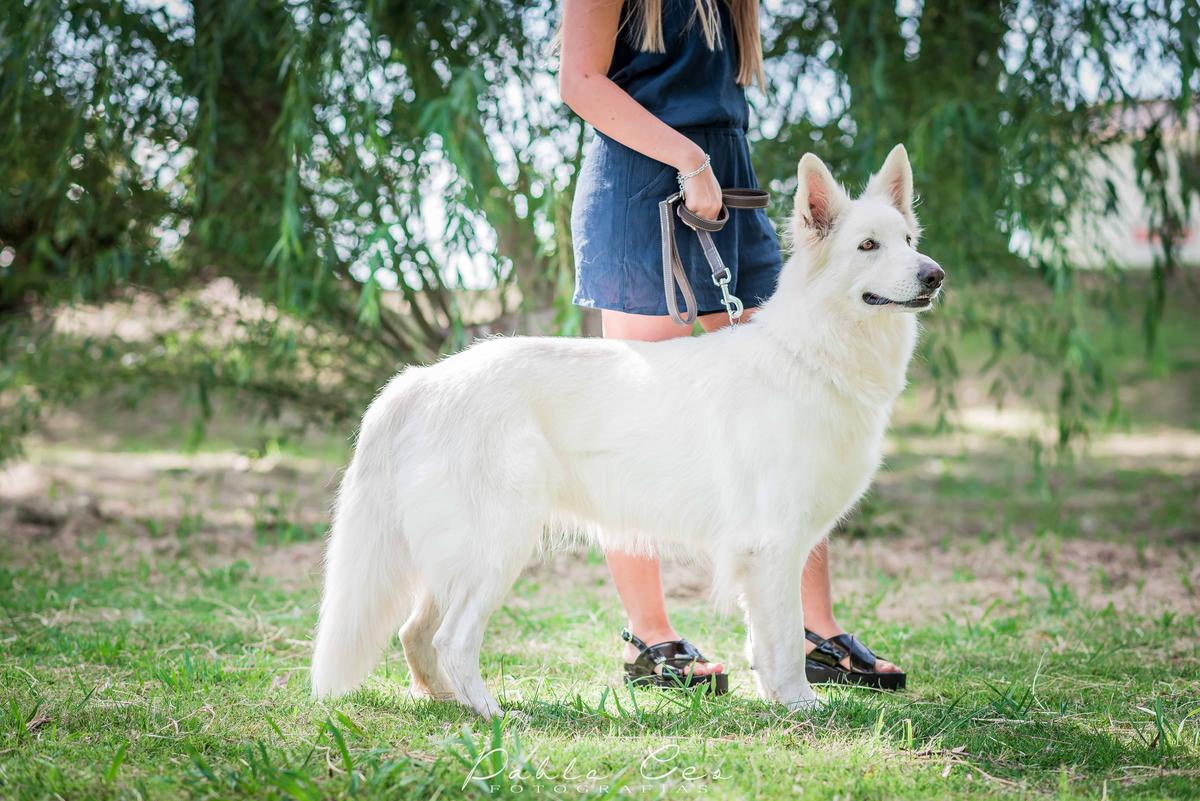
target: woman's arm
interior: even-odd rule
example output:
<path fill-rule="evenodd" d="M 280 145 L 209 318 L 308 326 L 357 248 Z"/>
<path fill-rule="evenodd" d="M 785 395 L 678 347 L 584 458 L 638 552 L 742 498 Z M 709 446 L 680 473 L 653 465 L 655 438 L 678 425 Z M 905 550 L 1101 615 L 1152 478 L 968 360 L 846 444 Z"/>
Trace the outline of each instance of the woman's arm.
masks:
<path fill-rule="evenodd" d="M 705 154 L 698 145 L 654 116 L 606 76 L 613 56 L 623 0 L 564 0 L 559 85 L 562 99 L 572 110 L 598 130 L 620 143 L 649 157 L 672 166 L 679 172 L 691 172 L 703 163 Z M 700 216 L 712 219 L 719 215 L 721 207 L 720 186 L 709 168 L 687 182 L 685 202 L 688 208 Z"/>

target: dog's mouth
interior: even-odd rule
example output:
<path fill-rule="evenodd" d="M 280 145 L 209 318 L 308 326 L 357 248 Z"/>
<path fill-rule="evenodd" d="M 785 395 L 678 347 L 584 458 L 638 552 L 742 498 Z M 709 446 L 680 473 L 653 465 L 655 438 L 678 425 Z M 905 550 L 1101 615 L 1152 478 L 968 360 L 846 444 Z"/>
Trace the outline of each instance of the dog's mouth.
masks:
<path fill-rule="evenodd" d="M 872 306 L 887 306 L 891 305 L 909 308 L 926 308 L 930 306 L 937 291 L 926 294 L 922 294 L 910 299 L 903 301 L 899 301 L 884 297 L 871 292 L 867 292 L 862 295 L 863 302 Z"/>

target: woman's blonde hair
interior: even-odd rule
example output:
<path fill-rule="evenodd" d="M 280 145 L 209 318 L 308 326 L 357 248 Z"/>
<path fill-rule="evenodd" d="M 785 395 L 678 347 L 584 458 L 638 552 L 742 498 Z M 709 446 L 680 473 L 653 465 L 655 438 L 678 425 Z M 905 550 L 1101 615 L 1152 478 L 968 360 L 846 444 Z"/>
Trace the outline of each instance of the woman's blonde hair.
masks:
<path fill-rule="evenodd" d="M 757 79 L 760 87 L 765 86 L 762 47 L 759 28 L 759 0 L 694 0 L 695 7 L 690 25 L 699 23 L 710 51 L 723 47 L 717 2 L 726 2 L 730 7 L 733 19 L 733 27 L 738 46 L 739 62 L 736 80 L 741 86 L 748 86 Z M 634 36 L 640 50 L 648 52 L 666 52 L 662 26 L 662 0 L 631 0 L 633 6 Z"/>

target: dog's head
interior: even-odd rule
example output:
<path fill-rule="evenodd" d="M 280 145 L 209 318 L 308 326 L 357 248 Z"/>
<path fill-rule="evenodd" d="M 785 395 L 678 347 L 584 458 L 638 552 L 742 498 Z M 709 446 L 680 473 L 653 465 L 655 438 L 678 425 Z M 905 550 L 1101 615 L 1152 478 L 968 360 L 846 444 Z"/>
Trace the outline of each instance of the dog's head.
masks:
<path fill-rule="evenodd" d="M 859 198 L 851 199 L 819 158 L 809 152 L 799 162 L 794 224 L 796 245 L 813 249 L 815 269 L 830 271 L 829 279 L 845 289 L 848 304 L 863 315 L 884 312 L 918 312 L 929 308 L 940 290 L 945 274 L 940 265 L 917 250 L 920 229 L 913 211 L 912 172 L 904 145 L 895 146 Z"/>

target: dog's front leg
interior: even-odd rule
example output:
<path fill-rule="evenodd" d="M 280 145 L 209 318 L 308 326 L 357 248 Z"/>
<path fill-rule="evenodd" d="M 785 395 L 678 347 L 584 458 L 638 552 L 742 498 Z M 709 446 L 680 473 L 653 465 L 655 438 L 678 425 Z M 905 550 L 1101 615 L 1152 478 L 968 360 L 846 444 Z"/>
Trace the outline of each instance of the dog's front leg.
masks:
<path fill-rule="evenodd" d="M 808 683 L 805 672 L 804 625 L 800 588 L 803 560 L 798 548 L 763 549 L 742 557 L 740 567 L 742 603 L 747 614 L 747 654 L 755 674 L 761 696 L 765 699 L 785 703 L 792 709 L 810 708 L 820 702 Z"/>

